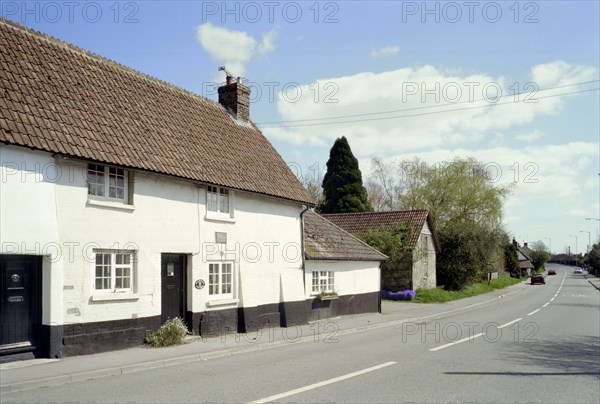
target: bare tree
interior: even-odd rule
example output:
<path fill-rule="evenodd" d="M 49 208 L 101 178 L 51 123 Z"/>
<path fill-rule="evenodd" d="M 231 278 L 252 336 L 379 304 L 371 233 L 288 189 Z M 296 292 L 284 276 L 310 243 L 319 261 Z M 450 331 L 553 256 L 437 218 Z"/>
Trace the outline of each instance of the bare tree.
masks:
<path fill-rule="evenodd" d="M 367 191 L 369 202 L 374 211 L 385 211 L 387 205 L 385 196 L 381 185 L 371 178 L 366 181 L 365 187 Z"/>
<path fill-rule="evenodd" d="M 397 208 L 396 197 L 398 190 L 397 181 L 395 177 L 396 165 L 394 162 L 386 163 L 377 158 L 373 158 L 371 162 L 371 177 L 368 185 L 367 190 L 371 189 L 374 195 L 369 194 L 372 199 L 377 202 L 376 205 L 372 204 L 375 211 L 389 211 Z"/>
<path fill-rule="evenodd" d="M 318 206 L 321 204 L 324 198 L 323 194 L 323 190 L 321 186 L 315 179 L 309 176 L 305 176 L 301 181 L 304 186 L 311 195 Z"/>

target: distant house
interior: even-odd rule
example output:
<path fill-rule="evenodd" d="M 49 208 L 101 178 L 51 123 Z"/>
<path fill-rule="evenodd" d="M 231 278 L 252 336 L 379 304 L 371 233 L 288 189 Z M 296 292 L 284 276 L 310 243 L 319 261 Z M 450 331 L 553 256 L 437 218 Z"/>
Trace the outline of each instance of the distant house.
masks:
<path fill-rule="evenodd" d="M 521 276 L 531 276 L 533 269 L 534 271 L 534 266 L 532 262 L 531 255 L 530 256 L 531 251 L 528 247 L 528 243 L 527 242 L 520 246 L 518 242 L 513 238 L 512 242 L 517 252 L 517 257 L 519 265 L 521 272 Z"/>
<path fill-rule="evenodd" d="M 306 297 L 309 307 L 309 320 L 314 320 L 346 314 L 351 314 L 380 311 L 380 263 L 386 261 L 388 257 L 374 249 L 323 217 L 311 211 L 307 211 L 303 216 L 304 234 Z M 320 294 L 335 294 L 321 299 Z"/>
<path fill-rule="evenodd" d="M 390 231 L 401 226 L 407 227 L 410 236 L 407 241 L 406 249 L 411 252 L 397 267 L 391 267 L 389 262 L 382 265 L 382 276 L 381 280 L 383 289 L 397 291 L 405 289 L 432 288 L 436 287 L 436 255 L 439 250 L 439 243 L 435 234 L 430 213 L 426 210 L 414 210 L 410 211 L 373 212 L 355 213 L 327 214 L 323 216 L 343 229 L 355 235 L 372 231 Z"/>

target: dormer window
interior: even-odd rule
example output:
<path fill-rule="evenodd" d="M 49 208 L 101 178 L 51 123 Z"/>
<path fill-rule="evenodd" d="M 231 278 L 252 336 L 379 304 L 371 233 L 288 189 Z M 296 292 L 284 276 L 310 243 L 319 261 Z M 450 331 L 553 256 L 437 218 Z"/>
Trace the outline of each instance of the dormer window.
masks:
<path fill-rule="evenodd" d="M 207 208 L 208 212 L 212 212 L 230 215 L 230 197 L 229 190 L 224 188 L 213 186 L 207 186 Z"/>

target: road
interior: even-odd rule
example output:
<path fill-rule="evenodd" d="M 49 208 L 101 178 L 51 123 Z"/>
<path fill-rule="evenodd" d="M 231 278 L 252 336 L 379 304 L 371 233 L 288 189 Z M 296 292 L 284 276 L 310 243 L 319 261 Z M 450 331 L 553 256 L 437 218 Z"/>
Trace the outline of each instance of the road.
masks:
<path fill-rule="evenodd" d="M 574 275 L 571 267 L 549 264 L 559 274 L 547 277 L 547 285 L 533 285 L 520 292 L 425 323 L 410 323 L 358 333 L 337 336 L 321 332 L 313 342 L 285 345 L 279 348 L 218 358 L 211 360 L 29 391 L 3 394 L 2 402 L 171 402 L 308 402 L 312 403 L 482 402 L 600 403 L 600 293 L 580 275 Z"/>

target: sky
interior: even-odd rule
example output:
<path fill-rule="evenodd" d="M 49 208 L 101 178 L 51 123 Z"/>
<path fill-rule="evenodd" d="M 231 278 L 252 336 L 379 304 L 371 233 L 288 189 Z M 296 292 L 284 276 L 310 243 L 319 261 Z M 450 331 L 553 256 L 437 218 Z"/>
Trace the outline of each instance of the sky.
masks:
<path fill-rule="evenodd" d="M 598 1 L 460 1 L 456 2 L 368 1 L 21 1 L 0 1 L 2 16 L 216 101 L 218 84 L 226 79 L 217 67 L 222 66 L 251 87 L 251 117 L 297 175 L 322 181 L 329 152 L 336 138 L 346 136 L 359 163 L 365 181 L 370 177 L 373 157 L 390 164 L 414 157 L 432 164 L 459 158 L 473 157 L 484 165 L 497 185 L 510 185 L 513 191 L 504 204 L 503 227 L 521 243 L 542 241 L 555 252 L 585 252 L 589 243 L 600 240 L 600 9 Z"/>

